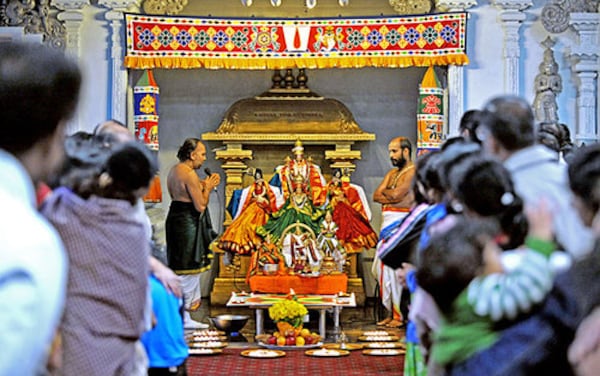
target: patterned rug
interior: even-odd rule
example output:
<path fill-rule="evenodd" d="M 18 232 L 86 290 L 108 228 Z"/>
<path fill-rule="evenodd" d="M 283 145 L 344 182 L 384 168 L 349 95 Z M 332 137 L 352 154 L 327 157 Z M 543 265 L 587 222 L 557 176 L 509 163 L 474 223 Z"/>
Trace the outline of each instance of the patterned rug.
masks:
<path fill-rule="evenodd" d="M 403 375 L 404 355 L 392 356 L 373 356 L 363 355 L 360 350 L 353 351 L 347 356 L 332 358 L 325 358 L 306 356 L 302 350 L 287 351 L 284 357 L 272 359 L 260 359 L 246 358 L 239 354 L 245 349 L 233 348 L 227 348 L 219 355 L 190 356 L 187 363 L 189 376 L 203 375 L 217 376 L 222 375 L 232 376 L 243 375 L 266 375 L 307 376 L 330 375 L 356 376 L 371 375 Z"/>

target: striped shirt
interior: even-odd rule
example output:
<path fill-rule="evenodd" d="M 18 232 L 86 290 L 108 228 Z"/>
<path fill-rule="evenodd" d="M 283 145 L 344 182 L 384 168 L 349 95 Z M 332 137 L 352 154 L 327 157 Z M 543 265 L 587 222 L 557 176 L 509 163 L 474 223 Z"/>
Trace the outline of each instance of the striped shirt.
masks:
<path fill-rule="evenodd" d="M 520 314 L 529 312 L 535 305 L 542 302 L 552 287 L 553 275 L 549 260 L 550 255 L 554 248 L 554 244 L 536 239 L 529 238 L 525 241 L 528 249 L 520 265 L 509 273 L 496 273 L 475 278 L 457 298 L 453 304 L 451 312 L 443 317 L 441 328 L 435 333 L 432 356 L 439 365 L 455 364 L 464 361 L 472 355 L 494 344 L 498 337 L 495 325 L 502 320 L 514 320 Z"/>

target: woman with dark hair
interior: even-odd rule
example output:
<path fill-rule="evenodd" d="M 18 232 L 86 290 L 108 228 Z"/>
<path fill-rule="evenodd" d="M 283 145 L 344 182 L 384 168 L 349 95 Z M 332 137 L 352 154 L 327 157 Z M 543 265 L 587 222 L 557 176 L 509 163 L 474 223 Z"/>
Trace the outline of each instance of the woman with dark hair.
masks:
<path fill-rule="evenodd" d="M 496 238 L 500 246 L 505 249 L 513 249 L 522 245 L 528 230 L 527 220 L 523 212 L 523 203 L 521 199 L 516 193 L 509 173 L 500 163 L 494 160 L 477 155 L 464 160 L 452 169 L 452 174 L 449 178 L 450 191 L 454 199 L 458 201 L 463 208 L 463 212 L 466 216 L 494 218 L 498 223 L 501 231 Z"/>

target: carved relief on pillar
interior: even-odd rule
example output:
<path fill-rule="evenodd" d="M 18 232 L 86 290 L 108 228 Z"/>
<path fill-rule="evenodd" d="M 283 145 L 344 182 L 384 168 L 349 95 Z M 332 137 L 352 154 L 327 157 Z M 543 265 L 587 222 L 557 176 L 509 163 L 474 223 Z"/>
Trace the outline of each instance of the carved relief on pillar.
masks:
<path fill-rule="evenodd" d="M 542 24 L 547 31 L 551 33 L 562 33 L 568 29 L 570 22 L 570 13 L 594 13 L 598 12 L 598 0 L 551 0 L 543 7 L 541 15 L 541 20 Z"/>
<path fill-rule="evenodd" d="M 442 12 L 446 12 L 465 11 L 470 8 L 477 6 L 478 4 L 476 0 L 435 0 L 435 4 L 436 10 Z"/>
<path fill-rule="evenodd" d="M 66 45 L 66 30 L 62 23 L 56 17 L 56 11 L 53 12 L 49 0 L 4 0 L 0 6 L 0 26 L 14 26 L 23 27 L 26 34 L 43 34 L 43 39 L 45 44 L 58 49 L 64 49 Z"/>
<path fill-rule="evenodd" d="M 157 15 L 176 15 L 180 13 L 185 7 L 188 3 L 188 0 L 144 0 L 142 7 L 146 14 Z"/>

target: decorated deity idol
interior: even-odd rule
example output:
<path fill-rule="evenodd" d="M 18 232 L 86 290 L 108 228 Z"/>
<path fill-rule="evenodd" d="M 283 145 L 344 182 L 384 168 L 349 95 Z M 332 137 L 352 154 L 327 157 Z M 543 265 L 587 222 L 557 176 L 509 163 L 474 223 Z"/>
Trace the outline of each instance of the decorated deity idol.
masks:
<path fill-rule="evenodd" d="M 322 174 L 319 166 L 306 159 L 304 153 L 304 148 L 301 141 L 297 140 L 292 151 L 294 158 L 286 158 L 286 164 L 276 167 L 275 174 L 270 182 L 271 185 L 280 187 L 284 199 L 288 199 L 292 194 L 295 188 L 295 184 L 301 177 L 305 185 L 305 189 L 313 206 L 319 207 L 323 205 L 325 201 L 325 193 L 324 189 L 326 181 Z"/>
<path fill-rule="evenodd" d="M 252 185 L 242 190 L 237 207 L 232 214 L 234 219 L 221 236 L 218 241 L 218 247 L 225 251 L 241 254 L 248 254 L 258 249 L 264 239 L 257 235 L 256 229 L 265 224 L 272 213 L 276 212 L 278 208 L 277 203 L 277 189 L 267 184 L 263 178 L 262 170 L 256 169 L 254 175 L 255 180 Z"/>
<path fill-rule="evenodd" d="M 350 183 L 349 178 L 343 175 L 341 170 L 336 169 L 331 179 L 326 188 L 328 201 L 327 208 L 332 211 L 332 219 L 339 227 L 336 232 L 336 237 L 348 252 L 359 252 L 360 250 L 374 247 L 377 243 L 378 237 L 371 226 L 369 221 L 371 215 L 364 191 L 360 186 Z"/>

